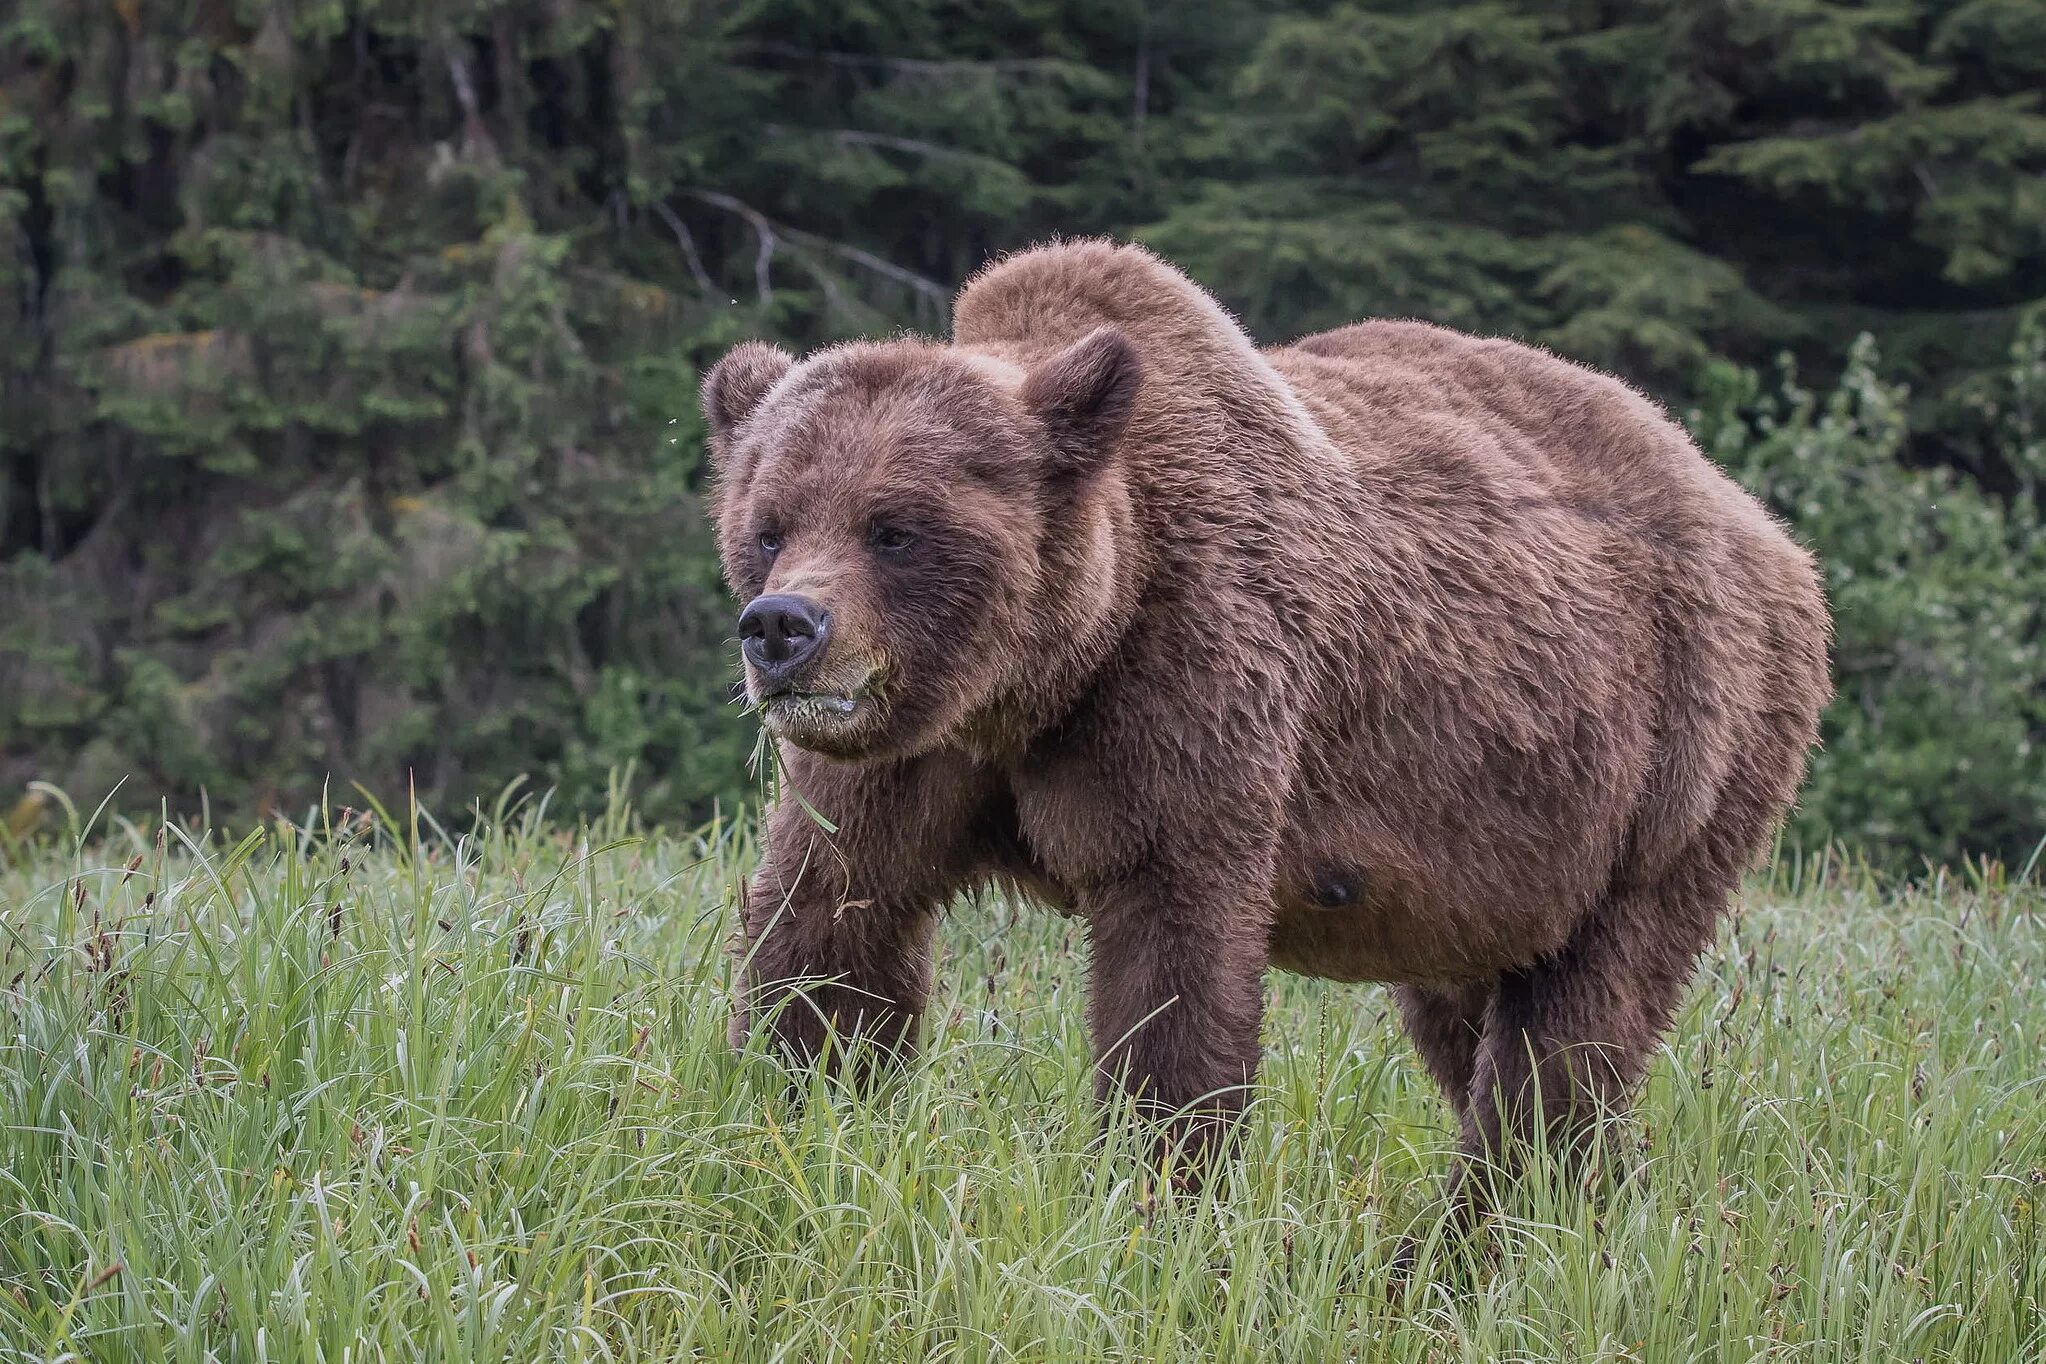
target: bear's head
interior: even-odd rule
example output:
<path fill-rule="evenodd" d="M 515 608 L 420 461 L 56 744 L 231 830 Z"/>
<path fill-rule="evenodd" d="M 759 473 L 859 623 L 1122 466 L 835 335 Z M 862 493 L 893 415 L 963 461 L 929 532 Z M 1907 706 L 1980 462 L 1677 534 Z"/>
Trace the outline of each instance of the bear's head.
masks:
<path fill-rule="evenodd" d="M 1104 328 L 1027 367 L 984 354 L 916 340 L 836 346 L 800 362 L 762 342 L 743 343 L 716 365 L 703 386 L 717 483 L 714 510 L 725 577 L 743 606 L 738 625 L 748 695 L 778 737 L 820 754 L 852 760 L 909 756 L 943 743 L 1044 666 L 1048 630 L 1077 607 L 1058 597 L 1101 590 L 1114 546 L 1079 510 L 1112 468 L 1142 374 L 1137 351 L 1120 332 Z"/>

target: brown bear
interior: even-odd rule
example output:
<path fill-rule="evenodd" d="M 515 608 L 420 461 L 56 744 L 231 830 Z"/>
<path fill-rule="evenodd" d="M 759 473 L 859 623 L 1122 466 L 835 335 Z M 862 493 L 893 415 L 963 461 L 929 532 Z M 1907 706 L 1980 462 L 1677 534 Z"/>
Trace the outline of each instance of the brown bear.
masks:
<path fill-rule="evenodd" d="M 762 1017 L 799 1059 L 859 1037 L 862 1056 L 913 1047 L 940 910 L 963 889 L 1001 881 L 1084 919 L 1091 943 L 1091 1020 L 1104 1096 L 1122 1084 L 1179 1139 L 1205 1140 L 1239 1107 L 1258 1060 L 1263 975 L 1269 968 L 1393 986 L 1412 1040 L 1459 1114 L 1469 1156 L 1505 1155 L 1502 1136 L 1576 1136 L 1630 1091 L 1741 876 L 1794 796 L 1828 691 L 1828 615 L 1811 559 L 1650 401 L 1620 382 L 1524 345 L 1408 322 L 1364 322 L 1261 353 L 1210 295 L 1140 247 L 1077 240 L 993 263 L 960 293 L 951 344 L 912 339 L 838 345 L 800 360 L 759 342 L 735 348 L 706 379 L 722 564 L 738 598 L 747 692 L 775 737 L 794 791 L 766 814 L 764 862 L 741 900 L 745 981 L 734 1036 Z"/>

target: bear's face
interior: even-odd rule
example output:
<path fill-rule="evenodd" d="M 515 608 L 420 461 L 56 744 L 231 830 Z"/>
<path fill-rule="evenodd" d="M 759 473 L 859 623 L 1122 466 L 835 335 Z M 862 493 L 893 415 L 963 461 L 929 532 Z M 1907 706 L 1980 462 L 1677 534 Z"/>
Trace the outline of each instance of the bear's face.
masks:
<path fill-rule="evenodd" d="M 743 604 L 739 632 L 748 693 L 775 735 L 809 750 L 850 761 L 911 755 L 943 742 L 1030 666 L 1029 643 L 1043 608 L 1042 554 L 1063 506 L 1105 463 L 1125 423 L 1139 371 L 1135 353 L 1121 336 L 1103 331 L 1028 373 L 921 341 L 858 345 L 827 351 L 802 364 L 759 342 L 740 346 L 715 368 L 704 385 L 719 487 L 714 507 L 726 580 Z"/>

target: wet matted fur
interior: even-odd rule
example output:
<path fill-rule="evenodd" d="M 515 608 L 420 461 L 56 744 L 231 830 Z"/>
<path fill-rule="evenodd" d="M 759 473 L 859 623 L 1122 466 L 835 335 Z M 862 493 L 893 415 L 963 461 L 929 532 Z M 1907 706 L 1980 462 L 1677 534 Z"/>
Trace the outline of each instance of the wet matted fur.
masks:
<path fill-rule="evenodd" d="M 1741 874 L 1793 798 L 1828 690 L 1826 606 L 1811 559 L 1650 401 L 1618 381 L 1525 346 L 1410 322 L 1366 322 L 1260 352 L 1208 294 L 1142 248 L 1084 240 L 1041 247 L 991 265 L 960 294 L 953 342 L 855 342 L 796 360 L 759 342 L 737 347 L 707 379 L 722 559 L 737 595 L 792 594 L 830 614 L 821 650 L 794 680 L 747 673 L 798 792 L 767 813 L 765 859 L 742 901 L 748 979 L 734 1034 L 768 1009 L 789 1052 L 817 1057 L 830 1025 L 885 1052 L 911 1047 L 929 984 L 933 923 L 957 892 L 998 878 L 1085 919 L 1091 940 L 1091 1015 L 1103 1089 L 1122 1083 L 1197 1139 L 1236 1109 L 1257 1062 L 1263 975 L 1269 968 L 1394 984 L 1412 1038 L 1459 1114 L 1471 1156 L 1505 1152 L 1502 1136 L 1574 1136 L 1636 1082 Z M 826 981 L 779 1010 L 790 981 Z"/>

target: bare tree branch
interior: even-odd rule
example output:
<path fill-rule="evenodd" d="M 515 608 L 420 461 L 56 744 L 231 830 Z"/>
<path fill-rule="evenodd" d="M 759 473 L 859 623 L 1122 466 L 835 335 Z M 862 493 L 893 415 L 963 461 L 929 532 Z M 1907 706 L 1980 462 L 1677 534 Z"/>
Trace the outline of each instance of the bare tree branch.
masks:
<path fill-rule="evenodd" d="M 755 269 L 756 287 L 760 301 L 764 306 L 771 298 L 770 263 L 779 238 L 772 223 L 756 209 L 731 196 L 712 190 L 691 189 L 683 191 L 689 196 L 741 217 L 754 229 L 758 242 Z"/>
<path fill-rule="evenodd" d="M 487 161 L 497 160 L 497 150 L 481 114 L 479 102 L 466 58 L 461 53 L 455 39 L 449 38 L 441 42 L 440 47 L 458 102 L 463 112 L 465 141 L 471 150 Z"/>
<path fill-rule="evenodd" d="M 776 123 L 764 124 L 765 131 L 780 137 L 826 136 L 839 144 L 876 146 L 932 158 L 1008 168 L 1008 164 L 991 155 L 921 139 L 861 129 L 807 129 Z"/>
<path fill-rule="evenodd" d="M 784 240 L 814 250 L 831 253 L 911 289 L 921 301 L 932 304 L 941 320 L 948 310 L 951 291 L 936 281 L 898 265 L 861 248 L 786 225 L 776 225 L 756 209 L 727 194 L 714 190 L 690 189 L 682 193 L 741 217 L 753 228 L 762 245 L 756 264 L 756 280 L 763 303 L 769 298 L 767 268 L 774 246 Z"/>
<path fill-rule="evenodd" d="M 924 298 L 938 305 L 941 313 L 949 303 L 951 291 L 932 280 L 855 246 L 794 229 L 783 229 L 794 239 L 818 249 L 831 252 L 910 288 Z"/>
<path fill-rule="evenodd" d="M 854 317 L 859 316 L 859 311 L 831 272 L 821 267 L 817 261 L 801 253 L 793 253 L 797 263 L 817 284 L 824 294 L 828 311 Z M 869 306 L 865 311 L 871 315 L 876 311 Z"/>
<path fill-rule="evenodd" d="M 940 159 L 981 162 L 993 159 L 984 155 L 919 139 L 853 129 L 834 129 L 829 134 L 839 143 L 849 145 L 872 145 Z"/>
<path fill-rule="evenodd" d="M 967 59 L 930 59 L 804 49 L 784 43 L 763 42 L 744 45 L 737 50 L 834 65 L 938 76 L 968 76 L 998 73 L 1051 73 L 1068 68 L 1070 63 L 1054 58 Z"/>
<path fill-rule="evenodd" d="M 717 292 L 716 285 L 704 265 L 691 233 L 686 224 L 662 200 L 652 200 L 652 209 L 663 220 L 677 240 L 691 274 L 702 292 L 709 294 Z"/>

